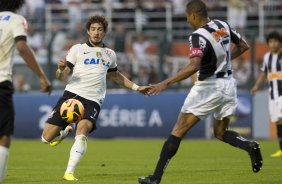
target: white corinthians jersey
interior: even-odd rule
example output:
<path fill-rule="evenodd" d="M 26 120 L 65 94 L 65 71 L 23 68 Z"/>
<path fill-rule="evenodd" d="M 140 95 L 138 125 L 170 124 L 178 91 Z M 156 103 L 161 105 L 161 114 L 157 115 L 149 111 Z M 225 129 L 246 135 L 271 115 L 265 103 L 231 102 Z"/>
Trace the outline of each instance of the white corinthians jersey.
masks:
<path fill-rule="evenodd" d="M 65 90 L 69 91 L 89 100 L 94 101 L 101 105 L 105 97 L 106 89 L 106 76 L 109 69 L 116 69 L 117 67 L 116 59 L 116 55 L 114 51 L 108 48 L 95 47 L 91 46 L 89 42 L 87 43 L 74 45 L 67 54 L 66 59 L 69 62 L 74 65 L 73 69 L 73 73 L 70 81 L 66 86 Z"/>
<path fill-rule="evenodd" d="M 2 82 L 6 80 L 12 81 L 12 68 L 13 64 L 12 62 L 12 58 L 15 48 L 15 40 L 22 38 L 26 39 L 27 31 L 27 23 L 24 17 L 8 11 L 3 11 L 5 12 L 0 12 L 0 82 Z"/>

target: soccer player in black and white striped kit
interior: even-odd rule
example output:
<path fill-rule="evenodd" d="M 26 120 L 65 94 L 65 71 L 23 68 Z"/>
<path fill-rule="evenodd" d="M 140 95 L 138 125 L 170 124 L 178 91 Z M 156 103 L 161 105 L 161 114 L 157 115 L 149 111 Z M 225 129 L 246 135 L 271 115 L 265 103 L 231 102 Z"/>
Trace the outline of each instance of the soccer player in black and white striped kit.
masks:
<path fill-rule="evenodd" d="M 231 60 L 243 54 L 248 48 L 248 46 L 244 39 L 225 22 L 218 20 L 210 20 L 208 16 L 206 5 L 200 0 L 192 0 L 187 4 L 186 9 L 187 21 L 195 31 L 189 36 L 190 48 L 190 63 L 173 76 L 153 86 L 149 91 L 150 95 L 156 95 L 166 88 L 170 85 L 185 79 L 197 73 L 197 80 L 188 95 L 183 105 L 177 121 L 170 135 L 164 144 L 155 170 L 152 176 L 138 178 L 139 184 L 160 184 L 163 173 L 169 162 L 176 153 L 180 145 L 181 140 L 192 127 L 201 120 L 213 113 L 215 118 L 214 131 L 215 137 L 224 142 L 244 150 L 250 155 L 252 168 L 253 172 L 259 172 L 262 166 L 262 158 L 258 142 L 249 141 L 241 136 L 236 132 L 228 129 L 230 119 L 236 108 L 237 102 L 236 82 L 232 75 L 232 71 Z M 231 42 L 235 44 L 235 48 L 231 50 Z"/>
<path fill-rule="evenodd" d="M 270 51 L 265 54 L 263 60 L 263 64 L 261 68 L 261 72 L 255 84 L 251 90 L 252 95 L 255 95 L 259 87 L 267 80 L 269 85 L 269 108 L 270 118 L 272 122 L 276 124 L 277 130 L 277 135 L 280 149 L 271 155 L 271 157 L 282 157 L 282 46 L 282 38 L 280 33 L 276 31 L 272 31 L 274 32 L 269 33 L 266 39 L 267 43 L 269 47 Z"/>

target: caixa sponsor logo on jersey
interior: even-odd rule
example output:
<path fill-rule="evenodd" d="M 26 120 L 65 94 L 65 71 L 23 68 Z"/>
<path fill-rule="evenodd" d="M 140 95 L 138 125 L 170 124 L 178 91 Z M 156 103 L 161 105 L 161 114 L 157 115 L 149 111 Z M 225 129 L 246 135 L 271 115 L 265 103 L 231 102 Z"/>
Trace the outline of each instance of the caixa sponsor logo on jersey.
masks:
<path fill-rule="evenodd" d="M 84 60 L 84 64 L 87 65 L 103 65 L 107 67 L 110 67 L 110 62 L 108 61 L 103 60 L 105 59 L 97 58 L 87 58 Z"/>
<path fill-rule="evenodd" d="M 0 16 L 0 21 L 9 21 L 11 16 Z"/>

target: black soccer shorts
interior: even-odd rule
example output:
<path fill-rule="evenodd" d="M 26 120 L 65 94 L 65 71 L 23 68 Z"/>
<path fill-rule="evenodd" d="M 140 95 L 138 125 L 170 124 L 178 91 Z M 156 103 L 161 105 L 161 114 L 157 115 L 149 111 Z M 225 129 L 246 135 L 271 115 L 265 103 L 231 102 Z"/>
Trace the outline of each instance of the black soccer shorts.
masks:
<path fill-rule="evenodd" d="M 97 103 L 84 98 L 77 95 L 68 91 L 64 91 L 64 92 L 63 96 L 59 99 L 51 114 L 46 122 L 50 124 L 59 126 L 64 128 L 70 124 L 66 122 L 61 118 L 60 113 L 60 108 L 63 102 L 67 100 L 68 99 L 76 99 L 80 101 L 83 104 L 84 108 L 84 115 L 82 119 L 86 119 L 92 122 L 93 123 L 93 127 L 91 131 L 90 132 L 94 131 L 96 128 L 96 121 L 99 115 L 100 111 L 100 105 Z"/>
<path fill-rule="evenodd" d="M 0 83 L 0 136 L 8 136 L 13 134 L 14 132 L 15 111 L 13 101 L 13 96 L 14 90 L 13 85 L 11 81 L 5 81 Z"/>

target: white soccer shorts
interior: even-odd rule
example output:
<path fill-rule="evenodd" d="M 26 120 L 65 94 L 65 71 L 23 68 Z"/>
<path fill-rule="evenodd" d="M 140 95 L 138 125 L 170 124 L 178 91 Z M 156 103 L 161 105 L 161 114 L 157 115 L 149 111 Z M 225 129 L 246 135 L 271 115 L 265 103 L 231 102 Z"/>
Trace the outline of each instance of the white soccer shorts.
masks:
<path fill-rule="evenodd" d="M 232 115 L 235 111 L 237 104 L 237 88 L 235 79 L 230 76 L 229 78 L 210 79 L 203 81 L 197 81 L 186 98 L 181 110 L 182 113 L 191 113 L 201 119 L 204 119 L 212 113 L 214 113 L 214 117 L 219 120 L 221 120 L 225 117 Z"/>
<path fill-rule="evenodd" d="M 282 118 L 282 97 L 278 97 L 277 99 L 271 100 L 269 98 L 269 112 L 271 121 L 275 123 L 281 118 Z"/>

